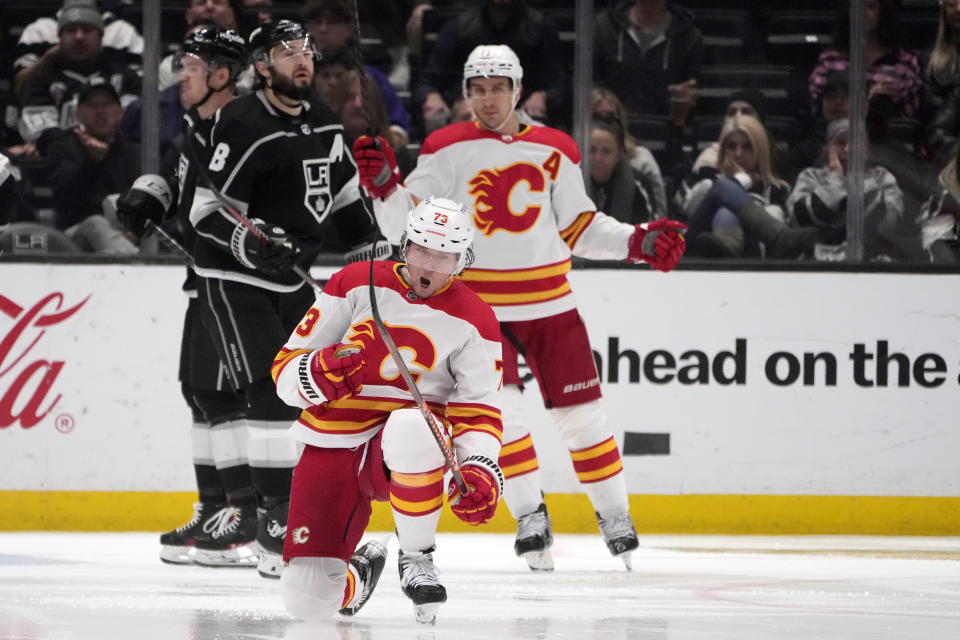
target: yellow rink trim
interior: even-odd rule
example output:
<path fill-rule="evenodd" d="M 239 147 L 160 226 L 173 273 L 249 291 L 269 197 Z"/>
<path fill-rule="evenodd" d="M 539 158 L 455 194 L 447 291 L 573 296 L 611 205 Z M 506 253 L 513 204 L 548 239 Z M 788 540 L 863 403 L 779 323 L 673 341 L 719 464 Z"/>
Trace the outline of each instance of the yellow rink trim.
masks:
<path fill-rule="evenodd" d="M 631 495 L 630 504 L 638 533 L 728 534 L 850 534 L 873 535 L 960 535 L 960 498 L 946 497 L 800 496 L 780 495 Z M 0 491 L 0 530 L 129 531 L 165 531 L 185 523 L 192 513 L 193 493 L 140 492 Z M 584 494 L 549 494 L 546 499 L 555 531 L 559 533 L 597 533 L 597 527 L 589 501 Z M 513 532 L 516 525 L 502 502 L 496 517 L 490 524 L 478 528 L 463 524 L 444 506 L 440 523 L 440 531 Z M 392 515 L 388 503 L 375 503 L 369 530 L 380 531 L 394 530 Z"/>

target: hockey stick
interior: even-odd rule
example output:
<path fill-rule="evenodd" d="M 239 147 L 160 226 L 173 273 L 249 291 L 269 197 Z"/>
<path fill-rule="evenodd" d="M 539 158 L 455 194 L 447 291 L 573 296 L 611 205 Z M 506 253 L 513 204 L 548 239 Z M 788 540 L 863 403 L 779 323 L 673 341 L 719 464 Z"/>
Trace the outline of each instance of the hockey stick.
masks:
<path fill-rule="evenodd" d="M 375 323 L 402 377 L 430 431 L 438 445 L 458 487 L 462 495 L 466 495 L 468 491 L 455 455 L 447 441 L 446 432 L 433 413 L 427 406 L 413 378 L 380 315 L 377 303 L 374 282 L 374 260 L 370 259 L 370 277 L 369 294 L 372 314 Z"/>
<path fill-rule="evenodd" d="M 374 282 L 374 261 L 376 244 L 375 240 L 370 261 L 370 271 L 369 294 L 373 319 L 403 379 L 431 433 L 438 445 L 458 487 L 464 496 L 468 491 L 454 453 L 447 442 L 446 431 L 426 405 L 413 378 L 380 315 L 377 303 Z M 360 38 L 358 0 L 354 0 L 353 5 L 354 17 L 353 42 L 361 87 L 361 96 L 364 103 L 363 111 L 366 122 L 366 127 L 378 150 L 382 150 L 375 134 L 367 105 L 368 94 L 367 87 L 367 75 L 363 61 Z M 386 164 L 373 181 L 379 186 L 386 183 L 391 174 L 391 168 Z"/>
<path fill-rule="evenodd" d="M 168 247 L 172 249 L 190 269 L 195 268 L 195 262 L 192 256 L 186 249 L 161 227 L 151 220 L 147 220 L 145 225 L 147 229 L 151 231 L 160 237 Z"/>

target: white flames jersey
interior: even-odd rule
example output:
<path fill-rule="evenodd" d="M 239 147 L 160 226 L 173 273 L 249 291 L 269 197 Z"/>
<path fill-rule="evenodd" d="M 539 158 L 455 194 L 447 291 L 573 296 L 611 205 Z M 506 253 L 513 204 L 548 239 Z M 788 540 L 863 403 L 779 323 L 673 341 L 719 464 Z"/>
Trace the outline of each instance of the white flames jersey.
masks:
<path fill-rule="evenodd" d="M 575 302 L 566 275 L 571 266 L 571 253 L 583 258 L 621 260 L 628 256 L 627 243 L 635 228 L 597 212 L 583 185 L 578 147 L 569 136 L 553 128 L 528 126 L 515 136 L 502 135 L 485 129 L 475 122 L 453 124 L 429 135 L 422 147 L 416 168 L 389 198 L 374 202 L 379 225 L 391 242 L 398 242 L 408 210 L 429 194 L 462 202 L 473 211 L 477 232 L 475 239 L 476 262 L 461 278 L 493 307 L 500 321 L 527 320 L 550 316 L 575 308 Z"/>
<path fill-rule="evenodd" d="M 369 295 L 369 261 L 348 265 L 333 276 L 278 355 L 271 370 L 280 397 L 289 404 L 305 409 L 290 431 L 295 439 L 317 447 L 355 447 L 377 434 L 392 410 L 417 407 L 373 321 Z M 502 426 L 499 400 L 502 371 L 499 324 L 489 305 L 482 302 L 466 285 L 455 279 L 428 300 L 418 298 L 398 274 L 399 263 L 375 261 L 374 281 L 379 312 L 429 407 L 449 427 L 458 459 L 480 454 L 496 461 L 500 449 Z M 312 400 L 299 379 L 302 374 L 309 375 L 309 361 L 312 351 L 342 342 L 359 346 L 365 362 L 363 386 L 359 394 L 334 401 Z"/>

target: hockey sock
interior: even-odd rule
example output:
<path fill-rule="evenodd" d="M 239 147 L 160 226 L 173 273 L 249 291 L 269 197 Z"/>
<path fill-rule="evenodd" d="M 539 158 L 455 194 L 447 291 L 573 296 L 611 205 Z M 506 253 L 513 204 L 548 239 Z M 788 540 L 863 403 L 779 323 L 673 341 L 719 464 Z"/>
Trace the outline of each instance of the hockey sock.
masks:
<path fill-rule="evenodd" d="M 191 443 L 194 469 L 198 490 L 198 497 L 201 502 L 225 502 L 226 498 L 225 491 L 217 472 L 212 454 L 211 437 L 210 439 L 211 429 L 209 423 L 194 420 L 191 429 Z"/>
<path fill-rule="evenodd" d="M 402 473 L 391 470 L 390 487 L 390 502 L 394 516 L 400 548 L 409 552 L 425 549 L 434 545 L 437 526 L 440 518 L 444 492 L 443 475 L 443 467 L 423 473 Z"/>
<path fill-rule="evenodd" d="M 595 445 L 577 450 L 570 450 L 570 454 L 578 480 L 581 482 L 596 511 L 605 517 L 626 512 L 629 506 L 624 478 L 622 472 L 623 468 L 616 442 L 611 436 L 605 440 Z"/>
<path fill-rule="evenodd" d="M 500 451 L 499 464 L 504 475 L 505 485 L 503 497 L 511 514 L 516 518 L 531 513 L 537 509 L 542 499 L 541 479 L 538 460 L 531 435 L 528 434 L 517 440 L 504 444 Z"/>

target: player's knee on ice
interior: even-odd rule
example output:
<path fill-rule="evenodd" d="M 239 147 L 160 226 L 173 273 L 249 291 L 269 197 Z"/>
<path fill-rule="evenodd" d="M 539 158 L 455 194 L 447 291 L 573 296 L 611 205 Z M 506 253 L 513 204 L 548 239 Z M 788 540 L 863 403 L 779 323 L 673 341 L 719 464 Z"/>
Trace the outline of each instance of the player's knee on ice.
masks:
<path fill-rule="evenodd" d="M 392 412 L 383 429 L 382 446 L 384 461 L 389 469 L 403 473 L 422 473 L 444 466 L 444 458 L 438 446 L 418 409 L 402 409 Z"/>
<path fill-rule="evenodd" d="M 291 559 L 280 578 L 280 589 L 282 601 L 289 613 L 299 619 L 310 622 L 329 620 L 341 607 L 346 583 L 347 564 L 338 558 L 306 557 L 296 557 Z"/>

